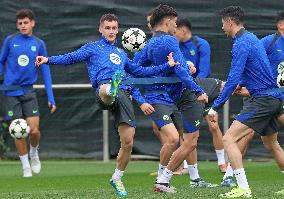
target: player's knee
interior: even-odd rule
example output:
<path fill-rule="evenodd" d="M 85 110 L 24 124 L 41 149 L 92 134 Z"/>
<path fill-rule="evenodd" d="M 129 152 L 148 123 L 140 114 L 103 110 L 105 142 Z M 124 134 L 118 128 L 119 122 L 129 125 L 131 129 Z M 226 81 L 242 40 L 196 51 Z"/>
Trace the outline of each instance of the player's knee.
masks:
<path fill-rule="evenodd" d="M 125 150 L 132 150 L 133 144 L 133 139 L 126 139 L 128 140 L 124 140 L 121 144 L 122 146 L 121 147 Z"/>
<path fill-rule="evenodd" d="M 189 141 L 183 143 L 184 149 L 188 151 L 191 151 L 195 149 L 196 147 L 197 149 L 197 142 L 198 138 L 194 139 L 193 139 Z"/>
<path fill-rule="evenodd" d="M 176 147 L 179 141 L 179 137 L 177 136 L 171 136 L 167 138 L 166 142 L 169 147 Z"/>
<path fill-rule="evenodd" d="M 232 142 L 232 138 L 227 134 L 225 134 L 222 139 L 222 141 L 224 145 L 225 148 L 230 146 L 230 145 Z"/>
<path fill-rule="evenodd" d="M 40 134 L 40 132 L 38 128 L 36 127 L 31 127 L 30 130 L 30 135 L 36 135 Z"/>

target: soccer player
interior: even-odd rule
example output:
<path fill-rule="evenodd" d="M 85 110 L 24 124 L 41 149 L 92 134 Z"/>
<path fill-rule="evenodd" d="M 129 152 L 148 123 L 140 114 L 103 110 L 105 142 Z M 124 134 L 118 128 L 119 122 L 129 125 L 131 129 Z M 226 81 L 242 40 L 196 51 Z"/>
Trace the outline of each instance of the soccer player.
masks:
<path fill-rule="evenodd" d="M 111 185 L 114 187 L 118 196 L 126 196 L 127 192 L 121 180 L 125 169 L 130 159 L 133 143 L 133 139 L 136 127 L 132 102 L 130 97 L 132 88 L 126 85 L 120 84 L 126 73 L 134 74 L 141 77 L 151 75 L 159 74 L 169 69 L 169 63 L 156 67 L 139 67 L 129 60 L 126 53 L 121 49 L 116 46 L 116 36 L 118 32 L 118 24 L 119 20 L 117 16 L 113 14 L 103 14 L 100 20 L 99 32 L 103 35 L 101 41 L 87 43 L 79 49 L 73 52 L 58 56 L 46 57 L 41 56 L 37 57 L 37 65 L 40 65 L 44 63 L 55 64 L 73 64 L 79 62 L 86 61 L 90 80 L 92 85 L 96 90 L 96 94 L 99 102 L 102 109 L 110 110 L 114 114 L 115 120 L 115 125 L 119 133 L 121 145 L 117 159 L 117 166 L 110 180 Z"/>
<path fill-rule="evenodd" d="M 47 53 L 45 43 L 40 39 L 33 35 L 33 29 L 35 26 L 35 17 L 32 11 L 28 9 L 22 9 L 17 11 L 16 16 L 16 25 L 19 32 L 8 36 L 4 41 L 1 51 L 0 60 L 0 77 L 3 72 L 4 66 L 6 66 L 3 85 L 8 87 L 12 85 L 19 85 L 19 90 L 4 90 L 6 113 L 6 119 L 11 120 L 19 118 L 25 118 L 30 128 L 30 135 L 29 139 L 30 143 L 30 149 L 29 153 L 31 162 L 29 162 L 28 149 L 26 139 L 15 139 L 15 143 L 22 165 L 23 173 L 23 177 L 32 177 L 32 172 L 36 174 L 40 173 L 41 165 L 39 158 L 38 151 L 40 137 L 39 124 L 39 115 L 38 104 L 35 91 L 32 87 L 37 79 L 37 70 L 34 66 L 36 56 L 40 55 L 47 56 Z M 52 83 L 49 66 L 44 64 L 41 69 L 42 74 L 48 98 L 48 105 L 51 109 L 52 114 L 56 108 L 52 90 Z"/>
<path fill-rule="evenodd" d="M 238 187 L 231 190 L 230 192 L 219 195 L 225 198 L 251 197 L 251 191 L 246 176 L 242 161 L 242 155 L 236 141 L 249 134 L 253 128 L 253 130 L 266 138 L 264 145 L 268 147 L 273 147 L 279 144 L 277 141 L 277 125 L 276 120 L 278 115 L 282 108 L 282 104 L 283 94 L 275 92 L 264 92 L 268 89 L 278 88 L 274 80 L 271 68 L 264 48 L 260 40 L 253 34 L 244 29 L 243 23 L 244 13 L 241 7 L 237 6 L 230 6 L 223 9 L 220 13 L 222 20 L 223 27 L 222 28 L 227 35 L 233 38 L 232 57 L 231 67 L 228 78 L 223 90 L 215 101 L 208 114 L 211 121 L 215 121 L 216 112 L 226 101 L 232 94 L 240 82 L 247 88 L 251 96 L 241 112 L 235 119 L 228 130 L 223 137 L 224 146 L 233 169 L 234 169 L 234 174 L 237 180 Z"/>
<path fill-rule="evenodd" d="M 187 19 L 178 19 L 177 24 L 177 28 L 174 34 L 180 42 L 179 45 L 182 52 L 186 61 L 194 64 L 189 66 L 192 68 L 196 67 L 197 71 L 192 77 L 200 77 L 204 78 L 209 77 L 211 69 L 210 68 L 210 48 L 209 43 L 205 40 L 197 36 L 193 36 L 191 31 L 192 27 L 190 21 Z M 222 140 L 222 133 L 218 124 L 218 122 L 213 122 L 209 121 L 208 117 L 206 114 L 205 117 L 209 127 L 209 131 L 211 132 L 213 139 L 213 143 L 217 157 L 218 161 L 218 165 L 221 172 L 226 172 L 226 168 L 227 166 L 225 161 L 224 146 Z M 208 112 L 211 106 L 206 106 L 209 108 L 204 111 Z M 183 167 L 187 168 L 186 161 Z M 199 84 L 203 88 L 203 87 Z"/>
<path fill-rule="evenodd" d="M 210 60 L 210 56 L 211 52 L 209 43 L 204 39 L 195 35 L 192 34 L 192 27 L 190 21 L 187 19 L 178 19 L 177 24 L 177 30 L 178 32 L 174 34 L 178 37 L 178 38 L 180 42 L 180 48 L 183 54 L 186 61 L 190 61 L 193 65 L 194 68 L 195 66 L 196 71 L 193 75 L 193 77 L 204 78 L 206 78 L 210 76 L 211 72 Z"/>
<path fill-rule="evenodd" d="M 262 42 L 266 51 L 275 80 L 275 82 L 279 73 L 283 72 L 282 69 L 281 64 L 284 60 L 284 38 L 283 40 L 284 32 L 284 11 L 279 12 L 276 18 L 276 23 L 277 31 L 275 34 L 269 35 L 261 39 Z M 279 144 L 276 145 L 270 145 L 266 148 L 274 155 L 276 162 L 284 175 L 284 154 L 283 150 Z M 233 172 L 232 168 L 229 166 L 227 171 L 223 178 L 222 185 L 225 186 L 231 186 L 235 184 L 232 182 Z M 245 149 L 248 144 L 250 140 L 249 138 L 243 138 L 238 142 L 242 142 L 242 147 L 239 147 L 243 155 L 245 153 Z M 278 121 L 284 125 L 284 115 L 282 112 L 278 118 Z M 238 92 L 242 92 L 245 96 L 249 96 L 249 92 L 244 88 Z M 266 136 L 261 136 L 263 142 L 267 142 Z M 284 192 L 279 191 L 278 194 L 284 194 Z"/>
<path fill-rule="evenodd" d="M 169 171 L 169 175 L 172 176 L 172 173 L 189 153 L 196 148 L 198 136 L 197 127 L 201 123 L 196 123 L 192 124 L 188 119 L 191 115 L 189 110 L 190 106 L 203 106 L 198 100 L 203 102 L 207 102 L 208 98 L 204 92 L 193 80 L 187 65 L 179 48 L 179 44 L 175 37 L 170 34 L 174 33 L 176 27 L 177 13 L 173 8 L 167 5 L 159 5 L 154 10 L 150 20 L 151 26 L 154 31 L 154 35 L 148 42 L 146 46 L 142 49 L 140 62 L 143 63 L 140 65 L 147 65 L 151 64 L 156 65 L 166 62 L 168 52 L 173 52 L 174 60 L 180 64 L 172 69 L 172 72 L 167 74 L 167 77 L 179 77 L 183 83 L 169 84 L 162 85 L 162 88 L 152 87 L 152 95 L 145 96 L 146 99 L 153 104 L 162 104 L 166 107 L 172 107 L 174 102 L 181 112 L 183 118 L 184 128 L 187 133 L 183 140 L 185 140 L 177 152 L 176 150 L 171 157 L 179 158 L 176 166 L 170 171 L 167 169 L 163 169 L 162 175 L 157 178 L 157 182 L 155 184 L 155 191 L 170 192 L 175 192 L 175 189 L 168 184 L 164 185 L 164 183 L 158 181 L 162 176 Z M 177 135 L 177 131 L 171 119 L 170 115 L 166 114 L 160 121 L 159 118 L 152 117 L 158 126 L 163 128 L 171 127 L 172 129 L 171 133 Z M 156 91 L 162 91 L 159 93 Z"/>
<path fill-rule="evenodd" d="M 147 102 L 152 106 L 154 110 L 150 115 L 153 121 L 153 131 L 158 137 L 162 144 L 160 152 L 160 161 L 157 173 L 159 177 L 168 163 L 172 154 L 176 148 L 177 144 L 179 141 L 179 133 L 178 131 L 180 126 L 177 122 L 179 116 L 177 108 L 171 98 L 167 92 L 163 91 L 168 85 L 155 85 L 150 87 L 146 87 L 145 90 L 146 91 L 144 96 Z M 156 34 L 157 33 L 154 28 L 153 30 L 152 27 L 148 22 L 149 29 L 154 32 L 154 36 L 147 44 L 145 48 L 147 50 L 145 51 L 144 49 L 140 52 L 135 54 L 134 60 L 138 62 L 142 62 L 148 59 L 145 55 L 143 58 L 143 53 L 148 50 L 148 46 L 149 44 L 151 49 L 155 44 Z M 162 57 L 166 54 L 162 53 L 161 56 L 163 59 L 149 60 L 149 63 L 158 64 L 162 64 L 164 59 L 166 60 L 168 56 Z M 180 50 L 173 48 L 173 54 L 177 54 L 180 55 Z M 153 10 L 147 14 L 147 21 L 149 21 L 153 12 Z M 165 30 L 170 33 L 174 27 L 170 24 L 170 26 Z M 198 183 L 206 182 L 200 179 Z M 170 49 L 172 47 L 168 46 L 166 47 Z M 160 43 L 161 46 L 166 44 Z M 159 53 L 158 51 L 153 53 Z M 161 36 L 159 35 L 157 38 Z M 146 112 L 142 110 L 144 113 Z M 160 40 L 161 38 L 157 39 Z M 192 82 L 189 83 L 192 84 Z"/>

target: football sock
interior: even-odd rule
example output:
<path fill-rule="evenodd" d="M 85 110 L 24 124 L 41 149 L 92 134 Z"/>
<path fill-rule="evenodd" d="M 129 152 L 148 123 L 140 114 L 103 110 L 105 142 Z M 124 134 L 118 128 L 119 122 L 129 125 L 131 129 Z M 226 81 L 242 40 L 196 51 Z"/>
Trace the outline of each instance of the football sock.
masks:
<path fill-rule="evenodd" d="M 184 160 L 183 163 L 183 168 L 188 169 L 188 165 L 186 160 Z"/>
<path fill-rule="evenodd" d="M 120 171 L 120 170 L 116 168 L 112 176 L 113 181 L 114 180 L 118 180 L 122 178 L 124 173 L 124 171 Z"/>
<path fill-rule="evenodd" d="M 30 168 L 29 157 L 28 159 L 28 154 L 24 154 L 26 155 L 19 156 L 20 160 L 21 160 L 22 166 L 23 169 L 28 168 Z"/>
<path fill-rule="evenodd" d="M 249 187 L 245 172 L 244 168 L 242 168 L 234 170 L 234 174 L 236 178 L 238 186 L 243 189 L 248 189 Z"/>
<path fill-rule="evenodd" d="M 38 145 L 35 147 L 34 148 L 31 144 L 30 147 L 30 156 L 34 156 L 37 155 L 38 151 L 37 150 L 39 145 Z"/>
<path fill-rule="evenodd" d="M 217 157 L 218 161 L 218 165 L 221 165 L 226 163 L 225 160 L 225 154 L 224 149 L 220 149 L 222 150 L 215 150 Z"/>
<path fill-rule="evenodd" d="M 233 169 L 230 164 L 229 162 L 227 168 L 225 175 L 223 176 L 223 180 L 227 177 L 233 177 L 234 174 Z"/>
<path fill-rule="evenodd" d="M 188 165 L 188 168 L 191 181 L 192 180 L 196 180 L 194 179 L 200 178 L 198 171 L 197 164 L 197 163 L 193 165 Z"/>
<path fill-rule="evenodd" d="M 165 168 L 161 176 L 159 177 L 158 178 L 156 182 L 159 183 L 169 183 L 170 180 L 173 175 L 173 172 L 169 170 L 166 168 Z"/>
<path fill-rule="evenodd" d="M 166 167 L 166 166 L 159 164 L 158 175 L 159 178 L 161 176 L 163 172 Z"/>

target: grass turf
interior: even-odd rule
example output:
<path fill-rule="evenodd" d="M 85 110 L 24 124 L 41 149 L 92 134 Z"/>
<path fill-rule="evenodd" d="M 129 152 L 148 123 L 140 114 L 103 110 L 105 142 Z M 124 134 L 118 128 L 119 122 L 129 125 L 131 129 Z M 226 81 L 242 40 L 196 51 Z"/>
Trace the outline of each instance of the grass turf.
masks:
<path fill-rule="evenodd" d="M 25 179 L 21 177 L 22 173 L 19 161 L 0 161 L 0 199 L 13 198 L 34 198 L 49 198 L 68 198 L 72 199 L 107 198 L 107 199 L 116 198 L 114 190 L 109 184 L 109 180 L 115 167 L 115 162 L 105 163 L 93 161 L 78 160 L 74 161 L 42 161 L 42 172 L 38 175 Z M 173 177 L 172 185 L 176 187 L 178 192 L 175 194 L 152 193 L 153 184 L 155 180 L 155 176 L 151 176 L 148 174 L 156 170 L 158 162 L 131 161 L 127 169 L 123 181 L 129 194 L 126 198 L 185 198 L 189 199 L 194 198 L 219 198 L 218 195 L 230 190 L 230 188 L 218 187 L 213 189 L 195 188 L 189 188 L 189 177 L 186 175 Z M 246 173 L 253 193 L 253 198 L 284 198 L 273 193 L 284 188 L 284 177 L 280 172 L 274 162 L 245 162 Z M 219 172 L 215 162 L 200 162 L 199 167 L 200 175 L 205 179 L 213 183 L 219 183 L 223 175 Z"/>

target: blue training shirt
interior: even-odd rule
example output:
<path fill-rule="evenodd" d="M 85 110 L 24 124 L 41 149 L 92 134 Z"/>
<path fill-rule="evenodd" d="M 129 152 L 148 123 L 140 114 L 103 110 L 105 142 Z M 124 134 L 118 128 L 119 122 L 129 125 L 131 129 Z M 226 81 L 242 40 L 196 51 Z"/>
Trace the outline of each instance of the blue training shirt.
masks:
<path fill-rule="evenodd" d="M 274 41 L 275 34 L 272 34 L 265 37 L 261 39 L 262 42 L 266 51 L 268 58 L 269 59 L 275 81 L 277 80 L 278 72 L 277 68 L 280 63 L 283 62 L 283 68 L 284 66 L 284 37 L 279 33 L 277 33 L 281 35 L 277 36 L 277 40 L 272 44 L 273 39 Z"/>
<path fill-rule="evenodd" d="M 2 74 L 5 66 L 4 80 L 3 84 L 7 86 L 15 85 L 24 86 L 32 86 L 36 82 L 37 78 L 38 70 L 35 64 L 36 57 L 40 55 L 47 56 L 47 52 L 45 43 L 41 40 L 33 35 L 29 36 L 24 35 L 20 33 L 17 33 L 10 35 L 5 39 L 1 49 L 0 60 L 0 75 Z M 40 69 L 42 74 L 49 102 L 54 105 L 55 104 L 52 89 L 52 83 L 49 65 L 45 64 Z M 4 91 L 5 96 L 18 96 L 23 95 L 31 90 L 14 90 L 12 91 Z"/>
<path fill-rule="evenodd" d="M 226 82 L 222 91 L 214 102 L 212 107 L 215 111 L 219 108 L 227 101 L 234 91 L 240 81 L 247 88 L 251 96 L 265 96 L 269 95 L 277 98 L 282 99 L 283 97 L 281 93 L 274 92 L 266 93 L 265 90 L 270 89 L 277 88 L 276 82 L 273 77 L 272 70 L 269 61 L 262 43 L 254 34 L 249 32 L 242 28 L 236 35 L 233 42 L 232 53 L 232 58 L 230 71 Z"/>
<path fill-rule="evenodd" d="M 91 83 L 94 88 L 98 88 L 100 84 L 105 82 L 111 80 L 116 70 L 121 70 L 124 75 L 124 80 L 126 77 L 126 72 L 134 75 L 138 77 L 143 77 L 151 75 L 159 74 L 165 71 L 170 70 L 169 64 L 168 63 L 157 66 L 149 67 L 144 67 L 136 65 L 133 61 L 130 60 L 124 50 L 117 47 L 113 44 L 107 41 L 107 40 L 104 36 L 102 39 L 96 42 L 91 42 L 84 45 L 79 49 L 70 53 L 62 55 L 56 56 L 52 56 L 48 58 L 48 64 L 61 64 L 68 65 L 73 64 L 79 62 L 86 61 L 89 78 Z M 131 91 L 132 89 L 130 86 L 121 84 L 120 88 Z"/>
<path fill-rule="evenodd" d="M 179 47 L 179 43 L 175 37 L 168 34 L 164 32 L 155 32 L 154 36 L 149 40 L 138 56 L 140 57 L 138 64 L 143 66 L 152 65 L 159 65 L 168 62 L 167 56 L 173 51 L 174 60 L 180 64 L 172 68 L 166 73 L 161 74 L 151 77 L 159 77 L 163 76 L 170 77 L 177 77 L 181 79 L 182 83 L 168 84 L 159 84 L 147 87 L 145 87 L 145 94 L 144 96 L 147 102 L 151 104 L 161 104 L 172 105 L 176 100 L 180 99 L 181 95 L 184 85 L 191 90 L 195 91 L 199 93 L 205 93 L 194 81 L 192 77 L 187 64 L 183 57 Z"/>
<path fill-rule="evenodd" d="M 192 75 L 193 77 L 204 78 L 209 77 L 211 73 L 210 58 L 210 56 L 211 52 L 209 43 L 204 39 L 201 38 L 197 36 L 193 36 L 192 38 L 187 41 L 183 42 L 180 42 L 180 48 L 186 61 L 190 61 L 195 65 L 196 69 L 196 73 Z"/>

